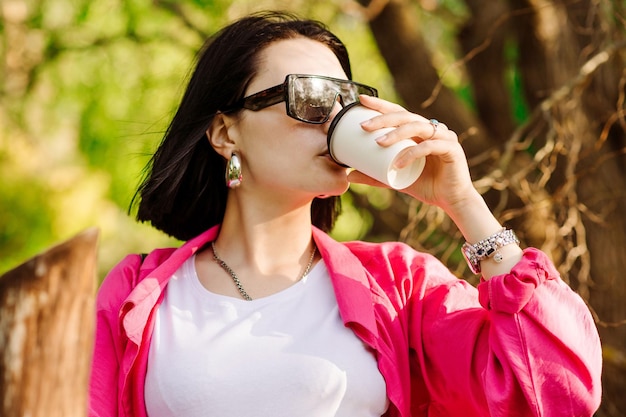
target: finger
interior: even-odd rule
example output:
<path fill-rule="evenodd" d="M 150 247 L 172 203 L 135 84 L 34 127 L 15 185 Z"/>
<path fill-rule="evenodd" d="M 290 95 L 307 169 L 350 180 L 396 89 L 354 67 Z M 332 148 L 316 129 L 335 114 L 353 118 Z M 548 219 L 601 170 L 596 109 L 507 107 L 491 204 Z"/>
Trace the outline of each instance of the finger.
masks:
<path fill-rule="evenodd" d="M 450 141 L 436 140 L 428 140 L 420 143 L 416 146 L 409 147 L 401 152 L 395 162 L 394 166 L 399 169 L 403 168 L 420 158 L 430 156 L 435 156 L 439 157 L 441 161 L 448 163 L 453 162 L 458 159 L 465 159 L 464 153 L 459 143 L 455 143 Z"/>
<path fill-rule="evenodd" d="M 407 124 L 416 122 L 428 124 L 427 119 L 417 114 L 415 114 L 405 110 L 389 112 L 371 118 L 361 123 L 362 128 L 367 131 L 374 131 L 379 129 L 392 127 L 396 128 Z"/>
<path fill-rule="evenodd" d="M 438 121 L 437 119 L 430 119 L 429 122 L 433 130 L 431 136 L 427 140 L 434 139 L 450 140 L 458 142 L 458 137 L 456 133 L 448 128 L 446 124 Z"/>
<path fill-rule="evenodd" d="M 377 139 L 377 143 L 382 146 L 388 146 L 405 139 L 410 138 L 418 143 L 425 141 L 437 140 L 441 140 L 449 142 L 458 142 L 458 137 L 455 132 L 441 127 L 441 124 L 435 129 L 430 122 L 416 121 L 404 124 L 389 132 L 385 135 Z"/>
<path fill-rule="evenodd" d="M 360 97 L 361 104 L 367 107 L 382 113 L 382 115 L 374 117 L 362 123 L 363 130 L 372 131 L 388 127 L 396 127 L 398 132 L 387 139 L 389 144 L 395 143 L 399 140 L 403 139 L 416 137 L 424 140 L 435 139 L 440 139 L 458 141 L 456 133 L 450 131 L 445 123 L 441 122 L 436 119 L 428 119 L 418 114 L 410 112 L 398 104 L 386 101 L 377 97 L 362 95 Z M 387 140 L 382 140 L 379 144 L 384 145 Z"/>
<path fill-rule="evenodd" d="M 436 137 L 439 130 L 443 131 L 445 130 L 449 130 L 445 124 L 437 120 L 437 119 L 432 118 L 428 120 L 428 122 L 431 126 L 433 130 L 431 136 L 425 139 L 432 139 Z"/>
<path fill-rule="evenodd" d="M 378 97 L 364 95 L 360 95 L 359 100 L 364 106 L 383 113 L 399 112 L 408 110 L 396 103 L 390 102 L 385 100 Z"/>
<path fill-rule="evenodd" d="M 440 123 L 436 118 L 435 120 L 434 118 L 429 120 L 429 123 L 433 129 L 431 136 L 427 137 L 426 139 L 432 139 L 436 136 L 437 132 Z"/>
<path fill-rule="evenodd" d="M 365 184 L 366 185 L 389 188 L 387 185 L 366 175 L 361 172 L 356 170 L 352 170 L 348 175 L 348 181 L 351 183 Z"/>
<path fill-rule="evenodd" d="M 435 119 L 428 119 L 418 114 L 410 112 L 400 105 L 372 96 L 361 95 L 360 100 L 363 105 L 374 110 L 379 111 L 382 115 L 370 119 L 366 125 L 368 131 L 385 127 L 396 126 L 416 121 L 428 123 L 433 130 L 448 130 L 447 125 Z"/>

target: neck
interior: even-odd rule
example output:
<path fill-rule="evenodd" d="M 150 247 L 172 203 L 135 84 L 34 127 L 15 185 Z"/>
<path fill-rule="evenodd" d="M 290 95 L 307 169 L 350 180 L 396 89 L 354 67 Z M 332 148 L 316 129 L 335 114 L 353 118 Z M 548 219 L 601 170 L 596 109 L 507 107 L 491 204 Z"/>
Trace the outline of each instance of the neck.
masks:
<path fill-rule="evenodd" d="M 258 206 L 253 206 L 239 203 L 236 198 L 229 198 L 225 215 L 216 244 L 220 253 L 233 265 L 244 266 L 254 269 L 265 275 L 272 275 L 290 265 L 298 264 L 303 265 L 307 263 L 312 249 L 310 203 L 288 209 L 272 206 L 264 205 L 261 211 Z"/>

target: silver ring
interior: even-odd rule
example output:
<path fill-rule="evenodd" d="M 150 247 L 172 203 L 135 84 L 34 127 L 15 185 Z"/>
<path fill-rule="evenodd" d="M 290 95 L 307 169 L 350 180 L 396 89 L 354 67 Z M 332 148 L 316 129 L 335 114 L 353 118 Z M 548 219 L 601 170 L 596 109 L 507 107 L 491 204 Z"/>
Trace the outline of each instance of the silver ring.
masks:
<path fill-rule="evenodd" d="M 440 122 L 436 119 L 433 118 L 429 120 L 429 122 L 433 128 L 433 132 L 431 136 L 427 139 L 430 139 L 434 137 L 437 131 Z"/>

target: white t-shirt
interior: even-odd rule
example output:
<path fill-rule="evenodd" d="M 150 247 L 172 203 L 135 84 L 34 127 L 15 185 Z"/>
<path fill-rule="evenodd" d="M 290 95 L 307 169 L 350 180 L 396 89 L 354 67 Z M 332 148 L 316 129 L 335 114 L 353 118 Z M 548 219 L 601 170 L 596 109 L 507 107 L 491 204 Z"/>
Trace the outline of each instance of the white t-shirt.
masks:
<path fill-rule="evenodd" d="M 388 406 L 385 381 L 379 371 L 373 354 L 352 331 L 345 327 L 339 315 L 337 303 L 327 269 L 321 260 L 301 281 L 278 293 L 251 301 L 211 293 L 199 283 L 193 256 L 174 274 L 168 284 L 162 305 L 158 309 L 150 348 L 145 391 L 146 405 L 149 417 L 205 417 L 210 416 L 245 417 L 371 417 L 383 415 Z"/>

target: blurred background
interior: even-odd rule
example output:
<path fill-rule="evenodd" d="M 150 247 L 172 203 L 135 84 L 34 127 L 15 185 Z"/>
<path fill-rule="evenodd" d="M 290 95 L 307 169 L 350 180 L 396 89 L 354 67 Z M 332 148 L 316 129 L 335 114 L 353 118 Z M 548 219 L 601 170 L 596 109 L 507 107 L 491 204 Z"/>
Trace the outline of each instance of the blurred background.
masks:
<path fill-rule="evenodd" d="M 99 279 L 128 252 L 149 252 L 153 247 L 181 244 L 146 225 L 135 223 L 130 203 L 146 163 L 158 144 L 180 98 L 196 54 L 205 39 L 227 23 L 250 12 L 269 9 L 286 10 L 325 22 L 348 46 L 355 80 L 377 87 L 383 98 L 398 102 L 428 118 L 436 117 L 458 133 L 469 159 L 475 183 L 499 218 L 517 231 L 524 244 L 539 247 L 552 255 L 564 279 L 585 299 L 596 320 L 604 345 L 604 399 L 598 416 L 626 416 L 626 248 L 626 3 L 622 0 L 260 0 L 151 0 L 0 0 L 0 274 L 53 245 L 93 226 L 100 228 Z M 458 251 L 462 238 L 448 218 L 439 210 L 409 200 L 392 191 L 354 185 L 343 197 L 344 211 L 332 235 L 338 239 L 401 240 L 440 257 L 461 277 L 475 283 Z"/>

